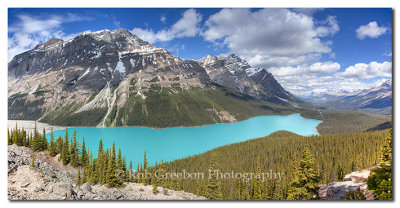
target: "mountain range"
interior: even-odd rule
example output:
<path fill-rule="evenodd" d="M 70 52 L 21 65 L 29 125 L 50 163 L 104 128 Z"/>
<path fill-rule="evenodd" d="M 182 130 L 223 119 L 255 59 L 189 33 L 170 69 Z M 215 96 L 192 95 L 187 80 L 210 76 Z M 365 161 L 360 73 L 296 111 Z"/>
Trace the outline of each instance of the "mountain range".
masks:
<path fill-rule="evenodd" d="M 149 126 L 153 127 L 190 126 L 241 120 L 258 115 L 287 114 L 300 111 L 310 105 L 292 95 L 284 89 L 265 68 L 253 68 L 245 61 L 234 55 L 216 57 L 209 55 L 199 60 L 186 60 L 175 56 L 166 50 L 150 44 L 124 29 L 117 30 L 87 31 L 70 40 L 52 39 L 30 50 L 15 56 L 8 64 L 8 119 L 35 120 L 55 125 L 82 126 Z"/>
<path fill-rule="evenodd" d="M 371 113 L 386 114 L 392 114 L 392 85 L 391 80 L 387 80 L 379 86 L 370 89 L 366 89 L 353 92 L 346 93 L 342 93 L 335 96 L 331 95 L 327 102 L 320 103 L 320 106 L 340 110 L 360 110 Z"/>

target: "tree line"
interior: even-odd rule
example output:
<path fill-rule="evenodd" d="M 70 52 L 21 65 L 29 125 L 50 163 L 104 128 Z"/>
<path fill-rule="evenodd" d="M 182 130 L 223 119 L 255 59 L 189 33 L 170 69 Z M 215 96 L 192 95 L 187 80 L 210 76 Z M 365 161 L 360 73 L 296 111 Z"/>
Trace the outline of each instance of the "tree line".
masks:
<path fill-rule="evenodd" d="M 78 168 L 78 175 L 76 181 L 78 185 L 85 183 L 106 185 L 110 187 L 117 187 L 126 182 L 142 183 L 148 185 L 153 185 L 153 192 L 157 195 L 159 186 L 176 190 L 182 190 L 214 200 L 306 200 L 319 199 L 318 190 L 319 185 L 337 181 L 342 181 L 345 174 L 354 171 L 375 165 L 379 163 L 380 167 L 373 170 L 368 182 L 368 187 L 374 194 L 377 199 L 391 199 L 392 186 L 391 163 L 392 158 L 391 129 L 382 131 L 348 134 L 313 136 L 306 137 L 283 131 L 277 132 L 265 137 L 228 145 L 214 149 L 204 153 L 169 162 L 156 163 L 151 167 L 148 163 L 145 150 L 143 160 L 133 171 L 131 160 L 127 169 L 126 158 L 122 154 L 121 149 L 116 150 L 114 142 L 112 148 L 105 148 L 101 139 L 99 143 L 96 159 L 85 146 L 84 137 L 81 145 L 76 139 L 76 130 L 70 139 L 68 128 L 63 139 L 60 135 L 55 141 L 52 132 L 48 144 L 45 129 L 41 135 L 35 127 L 34 131 L 28 134 L 24 129 L 19 129 L 17 124 L 15 128 L 8 131 L 8 144 L 15 144 L 28 147 L 35 151 L 48 150 L 50 156 L 60 155 L 59 160 L 65 165 L 69 165 Z M 212 177 L 182 180 L 175 178 L 160 178 L 154 176 L 170 172 L 182 172 L 183 169 L 189 172 L 205 172 L 217 170 L 224 172 L 251 172 L 259 174 L 272 170 L 285 173 L 281 181 L 274 179 L 263 181 L 259 178 L 252 178 L 247 181 L 232 179 L 220 179 L 211 173 Z M 359 191 L 355 190 L 345 197 L 351 199 L 363 199 Z M 139 173 L 151 177 L 138 177 Z"/>

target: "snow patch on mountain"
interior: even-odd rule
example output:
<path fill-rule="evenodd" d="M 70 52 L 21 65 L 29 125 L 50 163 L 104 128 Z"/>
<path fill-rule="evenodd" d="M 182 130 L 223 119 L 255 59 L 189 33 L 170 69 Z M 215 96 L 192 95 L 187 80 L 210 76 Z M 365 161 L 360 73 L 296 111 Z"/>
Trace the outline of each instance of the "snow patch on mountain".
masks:
<path fill-rule="evenodd" d="M 250 77 L 256 74 L 262 70 L 264 68 L 248 68 L 246 69 L 245 70 L 245 71 L 247 75 L 248 76 Z"/>
<path fill-rule="evenodd" d="M 121 59 L 122 58 L 120 52 L 119 54 L 119 62 L 118 62 L 116 67 L 115 70 L 120 72 L 121 74 L 125 74 L 126 72 L 125 66 L 124 65 Z"/>

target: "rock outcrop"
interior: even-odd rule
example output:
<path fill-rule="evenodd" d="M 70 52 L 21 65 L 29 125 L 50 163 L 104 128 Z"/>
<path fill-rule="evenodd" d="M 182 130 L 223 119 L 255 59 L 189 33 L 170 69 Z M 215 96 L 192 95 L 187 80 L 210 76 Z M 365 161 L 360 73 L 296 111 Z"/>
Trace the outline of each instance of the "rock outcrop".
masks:
<path fill-rule="evenodd" d="M 343 182 L 333 182 L 326 185 L 321 185 L 319 192 L 321 199 L 326 200 L 343 200 L 345 196 L 348 191 L 356 190 L 358 187 L 362 191 L 366 198 L 366 200 L 374 200 L 373 194 L 368 190 L 366 182 L 370 174 L 371 170 L 378 166 L 374 166 L 362 170 L 349 173 L 345 175 Z"/>
<path fill-rule="evenodd" d="M 15 145 L 8 146 L 8 199 L 11 200 L 205 200 L 206 198 L 197 196 L 191 193 L 167 189 L 162 187 L 158 187 L 159 194 L 153 194 L 153 186 L 134 183 L 125 183 L 121 188 L 111 188 L 101 185 L 91 185 L 87 183 L 80 186 L 75 185 L 73 174 L 74 176 L 77 171 L 67 167 L 63 170 L 54 167 L 48 162 L 38 159 L 34 159 L 35 167 L 31 167 L 32 155 L 36 158 L 42 158 L 43 153 L 35 153 L 25 147 L 19 147 Z"/>

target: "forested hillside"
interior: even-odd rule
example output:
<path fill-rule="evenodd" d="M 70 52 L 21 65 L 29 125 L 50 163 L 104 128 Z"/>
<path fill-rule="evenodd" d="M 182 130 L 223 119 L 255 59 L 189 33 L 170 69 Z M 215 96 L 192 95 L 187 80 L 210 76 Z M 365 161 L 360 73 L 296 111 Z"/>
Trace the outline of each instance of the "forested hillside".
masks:
<path fill-rule="evenodd" d="M 302 112 L 301 115 L 305 118 L 309 118 L 313 119 L 322 120 L 323 122 L 318 125 L 317 128 L 318 132 L 323 135 L 330 134 L 355 133 L 368 131 L 368 130 L 377 128 L 385 123 L 389 123 L 393 120 L 391 116 L 374 114 L 367 113 L 359 111 L 345 111 L 323 110 L 308 110 Z M 378 129 L 386 129 L 390 126 L 386 125 Z"/>
<path fill-rule="evenodd" d="M 387 131 L 382 131 L 362 133 L 304 137 L 288 132 L 281 131 L 265 137 L 225 146 L 201 154 L 170 162 L 157 166 L 150 171 L 154 171 L 161 167 L 167 172 L 181 173 L 185 171 L 191 173 L 204 172 L 206 177 L 202 180 L 172 180 L 166 184 L 170 188 L 180 189 L 210 198 L 210 190 L 217 190 L 218 199 L 232 200 L 237 199 L 255 199 L 284 200 L 288 198 L 293 180 L 296 176 L 296 161 L 307 163 L 315 173 L 316 178 L 315 185 L 342 180 L 346 173 L 378 164 L 381 148 L 383 147 Z M 210 167 L 217 169 L 222 173 L 251 173 L 284 173 L 280 182 L 279 177 L 268 180 L 261 184 L 259 180 L 252 179 L 248 181 L 227 179 L 211 181 L 212 188 L 208 176 Z M 258 197 L 261 192 L 262 198 Z"/>

